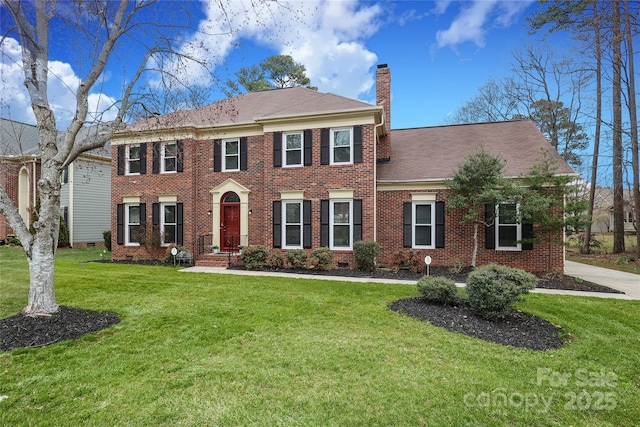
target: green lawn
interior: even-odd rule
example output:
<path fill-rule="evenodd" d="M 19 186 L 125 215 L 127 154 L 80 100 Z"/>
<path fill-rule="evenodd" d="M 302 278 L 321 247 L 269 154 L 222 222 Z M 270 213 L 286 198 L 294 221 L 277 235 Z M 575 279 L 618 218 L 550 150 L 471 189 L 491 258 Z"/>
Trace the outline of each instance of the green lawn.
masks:
<path fill-rule="evenodd" d="M 107 330 L 74 341 L 62 342 L 46 347 L 0 353 L 0 426 L 88 425 L 93 426 L 418 426 L 422 425 L 595 426 L 632 426 L 640 424 L 640 302 L 532 294 L 518 307 L 562 326 L 571 343 L 559 350 L 540 352 L 505 347 L 450 332 L 387 310 L 387 304 L 396 299 L 418 295 L 414 286 L 182 273 L 177 268 L 88 263 L 83 260 L 99 258 L 100 249 L 59 251 L 56 276 L 58 302 L 68 306 L 117 312 L 123 321 Z M 21 251 L 0 246 L 0 318 L 16 313 L 26 304 L 28 273 Z"/>

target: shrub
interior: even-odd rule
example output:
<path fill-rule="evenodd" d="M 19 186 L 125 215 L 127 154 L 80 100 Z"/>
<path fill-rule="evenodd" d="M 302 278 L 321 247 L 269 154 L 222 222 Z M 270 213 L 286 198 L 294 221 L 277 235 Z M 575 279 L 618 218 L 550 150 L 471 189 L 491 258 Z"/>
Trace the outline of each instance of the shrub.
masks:
<path fill-rule="evenodd" d="M 354 243 L 353 249 L 356 263 L 356 268 L 361 271 L 372 272 L 376 270 L 376 258 L 380 251 L 379 243 L 372 241 L 358 241 Z"/>
<path fill-rule="evenodd" d="M 445 277 L 433 276 L 424 276 L 418 281 L 417 286 L 418 290 L 425 300 L 440 305 L 452 305 L 456 303 L 458 299 L 457 289 L 454 281 Z"/>
<path fill-rule="evenodd" d="M 326 271 L 331 269 L 333 265 L 333 254 L 328 247 L 321 247 L 313 250 L 310 255 L 309 262 L 312 268 L 316 270 Z"/>
<path fill-rule="evenodd" d="M 269 252 L 265 260 L 265 266 L 271 269 L 280 269 L 284 267 L 284 258 L 279 250 L 275 249 Z"/>
<path fill-rule="evenodd" d="M 109 251 L 111 251 L 111 231 L 109 230 L 105 230 L 107 231 L 103 231 L 103 236 L 105 248 Z"/>
<path fill-rule="evenodd" d="M 297 269 L 305 269 L 307 266 L 307 255 L 305 251 L 301 249 L 288 250 L 286 254 L 287 260 L 291 267 Z"/>
<path fill-rule="evenodd" d="M 470 273 L 467 279 L 467 292 L 470 305 L 483 317 L 489 320 L 497 320 L 502 319 L 513 310 L 512 304 L 521 299 L 521 295 L 526 294 L 536 286 L 537 278 L 533 275 L 522 270 L 494 264 L 481 267 Z"/>
<path fill-rule="evenodd" d="M 172 253 L 171 255 L 171 251 L 174 247 L 175 248 L 177 249 L 177 253 L 179 253 L 184 250 L 184 251 L 188 251 L 188 249 L 184 246 L 175 245 L 171 245 L 169 246 L 168 246 L 165 252 L 165 257 L 163 261 L 166 263 L 173 263 L 174 259 Z"/>
<path fill-rule="evenodd" d="M 245 267 L 250 270 L 261 269 L 264 265 L 266 260 L 267 254 L 266 248 L 261 245 L 251 245 L 243 247 L 242 251 L 241 258 Z"/>
<path fill-rule="evenodd" d="M 414 249 L 403 249 L 398 251 L 393 254 L 393 264 L 395 269 L 398 270 L 402 268 L 407 268 L 416 273 L 421 273 L 424 268 L 423 261 L 418 254 Z"/>

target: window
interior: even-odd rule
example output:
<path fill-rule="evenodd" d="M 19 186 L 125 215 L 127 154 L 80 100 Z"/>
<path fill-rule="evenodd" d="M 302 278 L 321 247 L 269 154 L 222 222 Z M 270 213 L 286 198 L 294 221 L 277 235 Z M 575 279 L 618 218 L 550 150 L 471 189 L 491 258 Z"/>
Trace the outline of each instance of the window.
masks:
<path fill-rule="evenodd" d="M 285 166 L 303 166 L 303 132 L 296 132 L 294 133 L 284 133 L 284 139 L 283 162 Z"/>
<path fill-rule="evenodd" d="M 412 247 L 419 248 L 434 248 L 435 235 L 434 218 L 434 203 L 418 203 L 414 202 L 412 211 L 413 237 Z"/>
<path fill-rule="evenodd" d="M 342 249 L 349 250 L 352 246 L 351 238 L 352 234 L 352 200 L 330 200 L 330 210 L 329 214 L 331 223 L 330 224 L 330 234 L 329 236 L 331 249 Z"/>
<path fill-rule="evenodd" d="M 353 128 L 343 128 L 341 129 L 331 129 L 330 136 L 330 164 L 334 164 L 353 163 Z"/>
<path fill-rule="evenodd" d="M 520 242 L 522 233 L 521 226 L 518 219 L 518 208 L 517 204 L 501 204 L 495 207 L 497 215 L 495 221 L 496 243 L 497 241 L 496 250 L 520 250 L 521 246 Z"/>
<path fill-rule="evenodd" d="M 141 154 L 140 145 L 131 145 L 126 147 L 126 174 L 130 175 L 133 174 L 139 174 L 141 170 Z"/>
<path fill-rule="evenodd" d="M 283 201 L 283 233 L 283 249 L 301 249 L 303 246 L 302 238 L 303 230 L 303 203 L 300 201 Z"/>
<path fill-rule="evenodd" d="M 223 158 L 223 171 L 236 171 L 240 170 L 240 143 L 239 139 L 234 139 L 232 140 L 223 140 L 223 152 L 222 154 Z"/>
<path fill-rule="evenodd" d="M 178 151 L 176 142 L 170 142 L 162 145 L 162 160 L 161 165 L 163 173 L 172 172 L 177 172 L 177 151 Z"/>
<path fill-rule="evenodd" d="M 141 225 L 141 210 L 139 204 L 131 205 L 127 204 L 125 207 L 125 211 L 126 219 L 125 217 L 126 229 L 125 227 L 126 232 L 125 241 L 127 245 L 139 245 L 140 243 L 142 230 Z"/>
<path fill-rule="evenodd" d="M 162 245 L 176 244 L 176 230 L 177 226 L 176 215 L 176 204 L 162 204 L 161 215 L 161 227 Z"/>

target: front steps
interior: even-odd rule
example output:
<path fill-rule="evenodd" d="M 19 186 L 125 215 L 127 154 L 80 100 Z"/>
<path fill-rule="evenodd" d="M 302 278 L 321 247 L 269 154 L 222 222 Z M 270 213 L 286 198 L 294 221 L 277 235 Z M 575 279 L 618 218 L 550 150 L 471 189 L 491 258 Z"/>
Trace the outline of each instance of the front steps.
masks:
<path fill-rule="evenodd" d="M 220 253 L 216 254 L 210 253 L 200 255 L 196 260 L 195 263 L 196 266 L 212 267 L 227 268 L 231 266 L 237 265 L 241 263 L 239 254 L 225 253 Z"/>

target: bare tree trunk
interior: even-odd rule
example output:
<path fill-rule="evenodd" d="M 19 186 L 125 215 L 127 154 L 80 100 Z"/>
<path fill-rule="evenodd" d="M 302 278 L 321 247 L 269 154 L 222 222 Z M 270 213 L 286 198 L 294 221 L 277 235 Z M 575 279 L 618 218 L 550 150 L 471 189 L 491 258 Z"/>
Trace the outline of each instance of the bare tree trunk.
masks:
<path fill-rule="evenodd" d="M 624 230 L 624 204 L 623 181 L 623 171 L 622 167 L 623 159 L 622 136 L 622 106 L 621 95 L 622 91 L 621 80 L 621 44 L 622 40 L 620 14 L 620 0 L 613 1 L 613 32 L 612 36 L 613 52 L 613 177 L 614 199 L 614 230 L 613 253 L 621 253 L 625 251 Z"/>
<path fill-rule="evenodd" d="M 593 15 L 593 19 L 595 43 L 596 65 L 596 117 L 594 137 L 594 142 L 592 166 L 591 184 L 589 194 L 588 219 L 589 224 L 593 223 L 593 215 L 597 182 L 598 163 L 602 113 L 602 58 L 599 17 L 597 7 L 597 3 L 594 3 Z M 591 232 L 591 224 L 585 230 L 585 235 L 583 242 L 582 252 L 587 254 L 590 253 Z"/>
<path fill-rule="evenodd" d="M 477 257 L 478 249 L 478 231 L 479 225 L 476 221 L 474 224 L 474 234 L 473 238 L 474 244 L 472 255 L 471 263 L 471 267 L 475 268 L 476 266 Z"/>
<path fill-rule="evenodd" d="M 33 250 L 34 254 L 29 259 L 30 283 L 28 304 L 23 311 L 26 315 L 35 316 L 49 315 L 58 311 L 59 306 L 56 302 L 54 287 L 54 266 L 55 252 L 43 242 L 35 244 Z"/>
<path fill-rule="evenodd" d="M 629 7 L 628 0 L 624 0 L 625 22 L 625 30 L 627 49 L 629 77 L 627 90 L 628 94 L 628 106 L 630 122 L 630 127 L 632 154 L 633 182 L 633 187 L 632 192 L 634 205 L 634 222 L 636 230 L 636 249 L 640 257 L 640 226 L 638 221 L 640 220 L 640 176 L 639 153 L 638 128 L 636 100 L 635 81 L 633 40 L 631 28 L 631 13 Z"/>

